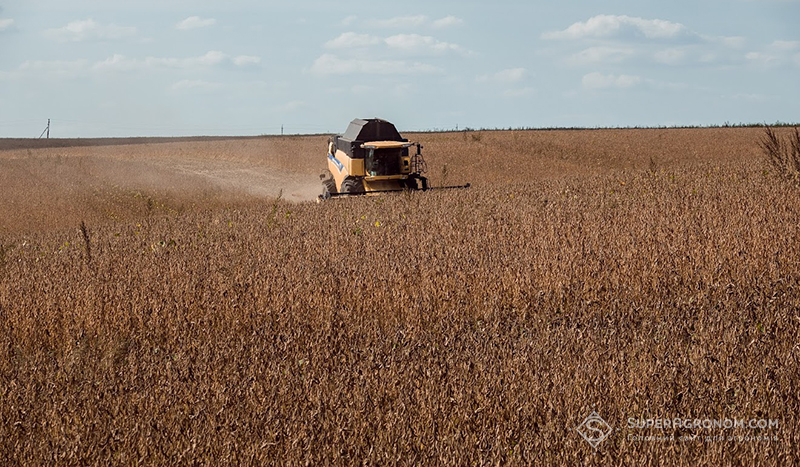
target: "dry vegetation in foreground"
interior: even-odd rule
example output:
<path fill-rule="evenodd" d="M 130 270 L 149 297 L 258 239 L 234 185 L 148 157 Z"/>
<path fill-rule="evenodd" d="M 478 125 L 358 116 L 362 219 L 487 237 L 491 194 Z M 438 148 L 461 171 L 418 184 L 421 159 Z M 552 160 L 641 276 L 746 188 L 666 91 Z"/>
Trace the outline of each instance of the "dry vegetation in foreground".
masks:
<path fill-rule="evenodd" d="M 48 229 L 0 236 L 0 464 L 126 464 L 533 464 L 537 465 L 634 464 L 792 465 L 799 462 L 800 206 L 798 191 L 777 181 L 758 151 L 759 129 L 570 132 L 498 132 L 422 135 L 433 179 L 475 183 L 472 190 L 340 200 L 322 205 L 253 200 L 190 210 L 130 214 L 132 220 L 87 222 L 86 236 L 75 219 L 70 229 Z M 778 419 L 780 427 L 767 430 L 630 429 L 628 418 Z M 595 451 L 574 430 L 594 409 L 616 430 Z M 637 442 L 631 435 L 696 435 L 693 441 Z M 718 434 L 766 437 L 760 441 L 704 440 Z"/>

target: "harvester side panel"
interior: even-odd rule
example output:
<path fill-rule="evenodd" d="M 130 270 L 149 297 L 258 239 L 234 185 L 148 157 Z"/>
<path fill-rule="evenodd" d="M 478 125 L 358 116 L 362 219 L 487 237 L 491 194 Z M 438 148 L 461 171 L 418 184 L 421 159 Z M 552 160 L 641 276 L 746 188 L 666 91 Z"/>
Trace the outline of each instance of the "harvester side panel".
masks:
<path fill-rule="evenodd" d="M 364 166 L 364 159 L 357 159 L 349 157 L 343 150 L 336 150 L 334 155 L 328 155 L 328 168 L 333 176 L 337 187 L 341 187 L 342 184 L 345 178 L 349 176 L 354 177 L 362 177 L 365 175 Z"/>

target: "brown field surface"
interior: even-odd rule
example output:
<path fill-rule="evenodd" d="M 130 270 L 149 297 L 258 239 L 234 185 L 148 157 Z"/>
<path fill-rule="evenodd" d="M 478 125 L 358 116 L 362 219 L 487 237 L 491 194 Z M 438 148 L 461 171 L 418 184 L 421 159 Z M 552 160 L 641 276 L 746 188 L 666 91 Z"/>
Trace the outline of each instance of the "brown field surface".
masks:
<path fill-rule="evenodd" d="M 763 128 L 720 129 L 497 131 L 405 135 L 423 143 L 433 185 L 472 183 L 472 189 L 309 202 L 321 189 L 317 175 L 324 167 L 325 136 L 170 140 L 0 141 L 0 465 L 107 465 L 111 464 L 294 465 L 597 465 L 792 465 L 800 462 L 800 192 L 772 175 L 758 147 Z M 640 419 L 778 421 L 766 428 L 635 427 Z M 611 434 L 594 449 L 576 430 L 594 410 L 611 426 Z"/>

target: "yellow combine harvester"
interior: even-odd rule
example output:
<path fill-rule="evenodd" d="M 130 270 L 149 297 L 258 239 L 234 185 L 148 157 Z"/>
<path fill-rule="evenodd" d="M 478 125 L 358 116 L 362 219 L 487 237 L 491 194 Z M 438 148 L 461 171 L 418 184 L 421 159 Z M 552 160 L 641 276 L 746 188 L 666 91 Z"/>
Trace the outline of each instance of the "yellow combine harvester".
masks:
<path fill-rule="evenodd" d="M 414 190 L 430 190 L 427 178 L 422 175 L 426 170 L 426 165 L 421 153 L 422 146 L 418 143 L 410 142 L 401 136 L 392 123 L 377 119 L 356 119 L 351 122 L 344 134 L 330 137 L 328 147 L 328 168 L 320 177 L 323 184 L 323 192 L 319 197 L 321 201 L 338 196 L 346 196 Z M 438 189 L 468 188 L 470 184 L 458 186 L 434 187 Z M 415 153 L 410 153 L 410 148 L 415 148 Z"/>

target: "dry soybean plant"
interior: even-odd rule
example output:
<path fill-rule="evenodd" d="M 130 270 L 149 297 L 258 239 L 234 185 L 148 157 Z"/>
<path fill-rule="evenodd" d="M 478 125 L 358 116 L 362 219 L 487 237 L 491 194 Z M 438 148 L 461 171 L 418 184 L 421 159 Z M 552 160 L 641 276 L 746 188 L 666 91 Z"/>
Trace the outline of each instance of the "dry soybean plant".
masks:
<path fill-rule="evenodd" d="M 3 235 L 0 262 L 0 463 L 7 465 L 207 464 L 324 465 L 448 465 L 741 464 L 790 465 L 800 463 L 800 387 L 800 200 L 750 164 L 758 152 L 757 133 L 745 128 L 701 131 L 487 132 L 476 142 L 451 134 L 425 135 L 433 175 L 446 165 L 451 182 L 472 181 L 474 190 L 377 196 L 312 204 L 262 200 L 175 212 L 166 211 L 120 221 Z M 630 419 L 777 419 L 778 427 L 708 430 L 701 427 L 638 428 Z M 595 449 L 575 430 L 595 411 L 612 430 Z M 651 157 L 659 161 L 657 170 L 647 171 Z"/>
<path fill-rule="evenodd" d="M 800 131 L 796 126 L 792 133 L 785 138 L 780 136 L 772 128 L 767 127 L 764 135 L 760 143 L 762 150 L 771 166 L 781 178 L 787 180 L 796 186 L 800 186 Z"/>

